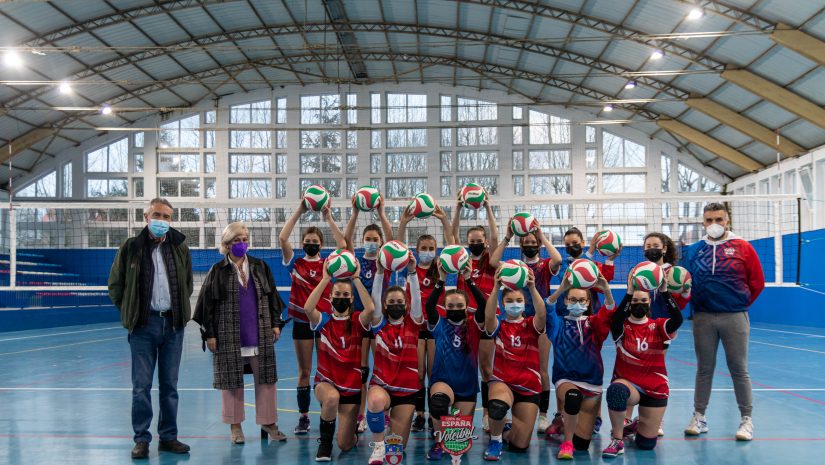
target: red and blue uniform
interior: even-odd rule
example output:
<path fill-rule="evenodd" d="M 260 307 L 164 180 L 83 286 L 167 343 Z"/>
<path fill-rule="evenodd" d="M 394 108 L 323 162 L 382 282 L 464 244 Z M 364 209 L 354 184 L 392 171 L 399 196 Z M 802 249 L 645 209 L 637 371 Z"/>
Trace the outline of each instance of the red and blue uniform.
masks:
<path fill-rule="evenodd" d="M 694 293 L 691 300 L 695 311 L 715 313 L 747 311 L 764 288 L 765 280 L 761 264 L 753 246 L 748 242 L 728 232 L 728 239 L 713 241 L 706 237 L 701 241 L 689 246 L 682 265 L 692 274 Z"/>
<path fill-rule="evenodd" d="M 653 291 L 651 294 L 651 316 L 654 318 L 668 318 L 668 309 L 667 304 L 663 295 L 657 291 Z M 680 309 L 684 309 L 691 298 L 691 291 L 689 288 L 685 293 L 679 294 L 670 294 Z M 673 265 L 666 263 L 662 265 L 663 272 L 667 273 Z"/>
<path fill-rule="evenodd" d="M 365 258 L 363 255 L 357 258 L 360 264 L 361 269 L 360 276 L 362 283 L 367 290 L 372 289 L 373 284 L 375 277 L 377 274 L 377 256 L 374 258 Z M 363 304 L 358 293 L 355 293 L 353 308 L 357 313 L 363 310 Z M 385 271 L 384 276 L 384 291 L 389 286 L 391 273 Z"/>
<path fill-rule="evenodd" d="M 594 260 L 587 255 L 583 255 L 579 258 L 585 258 L 589 259 L 595 263 L 601 275 L 603 275 L 607 282 L 613 281 L 615 274 L 615 267 L 613 263 L 605 263 L 603 264 Z M 602 292 L 594 287 L 590 289 L 590 290 L 591 307 L 594 311 L 599 308 L 600 304 L 599 294 Z M 555 309 L 557 315 L 562 316 L 567 314 L 567 310 L 564 301 L 566 297 L 566 292 L 557 300 Z M 570 262 L 566 261 L 558 271 L 558 275 L 563 278 Z"/>
<path fill-rule="evenodd" d="M 391 324 L 385 316 L 378 325 L 372 327 L 372 331 L 375 335 L 374 369 L 370 384 L 382 387 L 391 394 L 404 396 L 419 392 L 418 361 L 417 348 L 419 331 L 424 326 L 415 322 L 408 314 L 399 324 Z"/>
<path fill-rule="evenodd" d="M 548 313 L 546 327 L 547 335 L 553 346 L 553 357 L 552 382 L 556 386 L 564 382 L 570 382 L 585 390 L 595 393 L 600 393 L 602 389 L 604 370 L 601 351 L 604 342 L 610 333 L 610 324 L 615 308 L 603 307 L 596 315 L 576 317 L 572 316 L 561 317 L 552 313 Z"/>
<path fill-rule="evenodd" d="M 489 297 L 494 285 L 494 280 L 496 269 L 489 265 L 489 253 L 485 251 L 480 258 L 472 259 L 470 263 L 471 269 L 471 273 L 470 278 L 482 293 L 485 297 Z M 468 303 L 468 307 L 478 308 L 478 305 L 463 279 L 459 279 L 456 288 L 467 293 L 469 298 Z M 482 261 L 486 266 L 482 267 Z"/>
<path fill-rule="evenodd" d="M 314 383 L 327 382 L 331 384 L 343 395 L 358 395 L 361 391 L 361 340 L 368 329 L 363 327 L 359 319 L 360 313 L 355 313 L 349 317 L 339 318 L 334 315 L 322 313 L 320 323 L 310 329 L 319 333 L 317 357 L 317 368 Z"/>
<path fill-rule="evenodd" d="M 508 321 L 504 315 L 499 315 L 497 328 L 491 335 L 495 342 L 495 350 L 493 366 L 493 373 L 490 381 L 499 381 L 507 384 L 510 389 L 524 395 L 530 396 L 540 394 L 542 390 L 539 360 L 538 339 L 544 332 L 544 328 L 537 330 L 533 323 L 534 317 L 524 317 L 516 321 Z"/>
<path fill-rule="evenodd" d="M 434 362 L 429 382 L 430 387 L 437 382 L 443 382 L 452 388 L 456 396 L 466 398 L 475 396 L 479 393 L 478 372 L 478 349 L 480 339 L 483 329 L 473 318 L 469 317 L 462 323 L 456 324 L 441 316 L 431 329 L 435 345 L 435 353 Z"/>
<path fill-rule="evenodd" d="M 535 279 L 535 287 L 544 300 L 550 295 L 550 281 L 554 275 L 552 268 L 552 258 L 541 258 L 533 263 L 526 262 L 527 266 L 533 271 Z M 533 316 L 535 313 L 535 309 L 530 292 L 525 289 L 523 292 L 525 300 L 525 316 Z"/>
<path fill-rule="evenodd" d="M 666 342 L 671 340 L 672 336 L 667 333 L 665 329 L 667 318 L 648 319 L 643 323 L 637 323 L 628 319 L 624 321 L 622 336 L 616 341 L 617 351 L 612 380 L 624 379 L 630 382 L 639 389 L 642 393 L 654 398 L 663 399 L 669 397 L 669 390 L 667 372 L 665 362 Z"/>
<path fill-rule="evenodd" d="M 427 301 L 432 293 L 438 280 L 438 276 L 436 272 L 436 277 L 430 278 L 428 274 L 432 268 L 423 268 L 416 264 L 416 273 L 418 278 L 422 303 Z M 411 301 L 410 289 L 407 283 L 408 272 L 406 268 L 400 273 L 400 285 L 406 289 L 407 301 Z M 445 311 L 443 307 L 439 305 L 438 309 L 440 316 L 445 316 Z M 431 267 L 436 265 L 434 261 L 431 265 Z"/>
<path fill-rule="evenodd" d="M 320 283 L 323 277 L 324 259 L 308 260 L 303 257 L 296 259 L 294 254 L 292 260 L 285 265 L 290 276 L 291 284 L 288 308 L 288 317 L 298 322 L 309 324 L 309 321 L 304 310 L 304 306 L 309 296 Z M 331 283 L 324 292 L 316 307 L 321 313 L 331 313 L 331 302 L 329 297 L 331 290 Z"/>

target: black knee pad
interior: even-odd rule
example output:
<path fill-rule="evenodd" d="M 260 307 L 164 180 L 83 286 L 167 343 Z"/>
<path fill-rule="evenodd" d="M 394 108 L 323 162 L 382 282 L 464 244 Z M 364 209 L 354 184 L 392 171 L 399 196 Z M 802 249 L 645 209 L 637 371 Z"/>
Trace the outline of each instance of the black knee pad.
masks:
<path fill-rule="evenodd" d="M 429 403 L 430 415 L 435 418 L 439 419 L 443 416 L 448 416 L 450 407 L 450 399 L 448 395 L 443 393 L 438 392 L 434 394 L 430 397 Z"/>
<path fill-rule="evenodd" d="M 488 403 L 488 414 L 490 419 L 495 420 L 503 420 L 506 416 L 507 412 L 509 411 L 510 407 L 507 403 L 501 400 L 497 399 L 491 399 Z"/>
<path fill-rule="evenodd" d="M 650 438 L 643 436 L 637 432 L 635 435 L 635 443 L 638 449 L 643 450 L 650 450 L 654 449 L 657 443 L 658 438 L 656 437 Z"/>
<path fill-rule="evenodd" d="M 577 415 L 580 411 L 583 399 L 583 393 L 578 389 L 574 388 L 567 391 L 564 398 L 564 411 L 569 415 Z"/>
<path fill-rule="evenodd" d="M 627 401 L 630 396 L 630 391 L 628 387 L 621 383 L 612 383 L 608 388 L 606 394 L 606 400 L 609 409 L 615 411 L 625 411 L 627 407 Z"/>
<path fill-rule="evenodd" d="M 582 438 L 574 434 L 572 438 L 572 443 L 575 450 L 580 451 L 588 451 L 591 440 Z"/>
<path fill-rule="evenodd" d="M 509 443 L 508 446 L 508 451 L 511 453 L 526 453 L 528 449 L 529 446 L 527 447 L 522 448 L 514 445 L 515 444 Z"/>

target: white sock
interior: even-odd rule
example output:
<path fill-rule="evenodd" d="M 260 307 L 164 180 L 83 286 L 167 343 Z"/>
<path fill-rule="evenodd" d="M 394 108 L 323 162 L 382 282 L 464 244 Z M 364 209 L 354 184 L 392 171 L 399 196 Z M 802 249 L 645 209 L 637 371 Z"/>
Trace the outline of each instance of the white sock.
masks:
<path fill-rule="evenodd" d="M 379 442 L 374 442 L 374 447 L 384 447 L 384 441 L 377 441 Z"/>
<path fill-rule="evenodd" d="M 491 440 L 496 441 L 502 442 L 502 435 L 491 435 Z"/>

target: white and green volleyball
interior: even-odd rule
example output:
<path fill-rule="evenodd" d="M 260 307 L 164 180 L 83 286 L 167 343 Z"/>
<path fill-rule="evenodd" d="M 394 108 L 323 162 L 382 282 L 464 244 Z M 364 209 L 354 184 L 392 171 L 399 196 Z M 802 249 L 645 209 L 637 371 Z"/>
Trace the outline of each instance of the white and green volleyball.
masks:
<path fill-rule="evenodd" d="M 328 192 L 324 187 L 317 185 L 310 185 L 305 191 L 303 195 L 304 202 L 307 208 L 312 211 L 320 211 L 328 204 L 330 197 Z"/>
<path fill-rule="evenodd" d="M 692 282 L 692 278 L 688 270 L 680 266 L 673 266 L 669 272 L 667 280 L 668 280 L 667 288 L 672 293 L 683 293 L 690 289 Z"/>
<path fill-rule="evenodd" d="M 570 283 L 573 288 L 584 289 L 592 288 L 598 280 L 599 272 L 597 265 L 592 261 L 588 259 L 577 259 L 570 264 L 568 278 Z"/>
<path fill-rule="evenodd" d="M 416 218 L 426 218 L 432 215 L 436 207 L 436 203 L 434 199 L 430 194 L 424 193 L 419 193 L 413 198 L 408 207 L 408 211 Z"/>
<path fill-rule="evenodd" d="M 523 261 L 515 259 L 505 261 L 501 264 L 499 277 L 502 285 L 507 288 L 513 290 L 518 290 L 523 288 L 527 285 L 528 277 L 528 267 Z"/>
<path fill-rule="evenodd" d="M 598 233 L 596 245 L 597 250 L 601 255 L 609 257 L 614 256 L 618 252 L 622 245 L 621 237 L 615 232 L 611 230 L 605 230 Z"/>
<path fill-rule="evenodd" d="M 410 259 L 408 247 L 403 243 L 396 240 L 392 240 L 383 245 L 380 250 L 378 259 L 384 268 L 392 272 L 399 271 L 408 265 Z"/>
<path fill-rule="evenodd" d="M 332 278 L 347 278 L 352 276 L 355 272 L 357 268 L 357 263 L 356 258 L 353 253 L 345 249 L 337 249 L 328 256 L 325 261 L 325 264 L 327 271 Z"/>
<path fill-rule="evenodd" d="M 377 206 L 381 198 L 380 192 L 374 186 L 361 186 L 356 192 L 353 197 L 355 205 L 360 211 L 366 212 L 374 210 Z"/>
<path fill-rule="evenodd" d="M 521 212 L 515 214 L 511 220 L 510 225 L 511 230 L 517 237 L 523 237 L 539 228 L 538 223 L 531 213 L 525 212 Z"/>
<path fill-rule="evenodd" d="M 480 185 L 476 183 L 468 183 L 460 190 L 460 197 L 463 207 L 471 209 L 478 209 L 482 207 L 487 195 L 485 189 Z"/>
<path fill-rule="evenodd" d="M 631 272 L 632 280 L 635 289 L 646 291 L 652 291 L 660 288 L 664 281 L 665 275 L 662 269 L 658 264 L 648 261 L 643 261 L 634 267 Z"/>
<path fill-rule="evenodd" d="M 469 254 L 466 248 L 460 245 L 451 245 L 444 248 L 439 256 L 440 263 L 445 272 L 452 274 L 460 273 L 469 263 Z"/>

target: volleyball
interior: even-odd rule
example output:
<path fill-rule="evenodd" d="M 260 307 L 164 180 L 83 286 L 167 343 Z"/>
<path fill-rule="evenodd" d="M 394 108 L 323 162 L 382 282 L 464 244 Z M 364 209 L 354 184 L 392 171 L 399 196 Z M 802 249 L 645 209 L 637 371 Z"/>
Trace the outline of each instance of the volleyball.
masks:
<path fill-rule="evenodd" d="M 328 204 L 330 196 L 328 192 L 324 187 L 317 185 L 310 185 L 305 191 L 303 197 L 306 208 L 312 211 L 320 211 Z"/>
<path fill-rule="evenodd" d="M 569 267 L 569 282 L 573 288 L 586 289 L 593 287 L 596 283 L 599 275 L 599 271 L 597 265 L 592 261 L 588 259 L 578 259 L 573 261 Z"/>
<path fill-rule="evenodd" d="M 535 231 L 539 226 L 537 221 L 532 214 L 525 212 L 521 212 L 514 215 L 510 223 L 510 229 L 516 236 L 523 237 L 530 233 Z"/>
<path fill-rule="evenodd" d="M 635 289 L 646 291 L 652 291 L 658 289 L 663 283 L 665 278 L 664 273 L 658 264 L 648 261 L 644 261 L 635 266 L 631 272 L 632 279 Z"/>
<path fill-rule="evenodd" d="M 471 209 L 478 209 L 482 207 L 484 202 L 486 199 L 486 192 L 481 185 L 474 183 L 468 183 L 460 190 L 460 197 L 463 207 Z"/>
<path fill-rule="evenodd" d="M 436 207 L 436 203 L 433 197 L 426 193 L 419 193 L 412 200 L 407 208 L 412 215 L 417 218 L 426 218 L 432 215 Z"/>
<path fill-rule="evenodd" d="M 669 292 L 676 293 L 683 293 L 690 289 L 692 278 L 690 273 L 684 267 L 678 266 L 673 266 L 668 274 L 667 282 L 668 281 L 667 287 Z"/>
<path fill-rule="evenodd" d="M 522 260 L 512 259 L 502 263 L 499 276 L 501 282 L 503 286 L 511 290 L 518 290 L 524 288 L 527 284 L 529 275 L 527 266 Z"/>
<path fill-rule="evenodd" d="M 440 264 L 446 273 L 453 274 L 461 272 L 466 267 L 469 262 L 469 254 L 464 246 L 458 245 L 450 245 L 443 249 L 439 257 Z"/>
<path fill-rule="evenodd" d="M 337 249 L 328 256 L 325 261 L 325 264 L 327 271 L 332 278 L 347 278 L 352 276 L 355 272 L 357 268 L 357 263 L 356 258 L 353 253 L 345 249 Z"/>
<path fill-rule="evenodd" d="M 610 257 L 616 254 L 622 246 L 621 237 L 613 231 L 609 230 L 599 232 L 596 244 L 596 248 L 599 253 L 604 256 Z"/>
<path fill-rule="evenodd" d="M 386 269 L 393 272 L 399 271 L 408 265 L 410 260 L 408 247 L 403 243 L 396 240 L 392 240 L 383 245 L 379 252 L 379 260 L 381 265 Z"/>
<path fill-rule="evenodd" d="M 360 211 L 366 212 L 374 210 L 377 206 L 381 197 L 379 190 L 372 186 L 361 186 L 356 192 L 353 197 L 355 205 Z"/>

